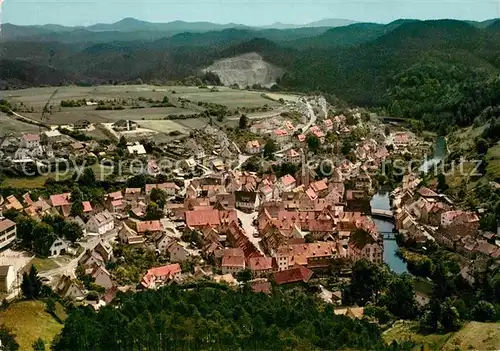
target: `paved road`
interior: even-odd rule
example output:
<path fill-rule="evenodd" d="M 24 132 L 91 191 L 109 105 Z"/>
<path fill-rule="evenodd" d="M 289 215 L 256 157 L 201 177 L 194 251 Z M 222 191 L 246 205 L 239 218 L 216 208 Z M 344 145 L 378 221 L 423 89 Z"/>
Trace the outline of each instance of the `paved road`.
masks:
<path fill-rule="evenodd" d="M 308 123 L 303 129 L 303 133 L 307 132 L 316 122 L 317 118 L 311 105 L 307 100 L 306 103 L 306 104 L 308 111 L 309 122 Z"/>
<path fill-rule="evenodd" d="M 242 224 L 242 228 L 243 228 L 246 235 L 253 244 L 264 254 L 263 250 L 261 249 L 260 244 L 261 238 L 255 238 L 253 235 L 256 229 L 253 225 L 253 221 L 257 218 L 258 213 L 254 212 L 250 214 L 245 213 L 239 210 L 237 210 L 237 215 L 240 220 L 241 220 Z"/>

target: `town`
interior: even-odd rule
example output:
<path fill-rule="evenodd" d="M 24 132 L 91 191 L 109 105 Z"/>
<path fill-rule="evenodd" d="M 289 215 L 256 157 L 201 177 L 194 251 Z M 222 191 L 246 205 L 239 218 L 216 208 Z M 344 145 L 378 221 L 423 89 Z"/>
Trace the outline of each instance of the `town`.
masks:
<path fill-rule="evenodd" d="M 388 161 L 425 157 L 433 144 L 396 123 L 386 123 L 373 113 L 357 109 L 336 110 L 321 96 L 301 97 L 297 103 L 283 102 L 290 111 L 271 118 L 254 120 L 242 115 L 235 129 L 222 128 L 213 123 L 186 136 L 160 143 L 143 131 L 135 139 L 133 134 L 142 129 L 139 121 L 121 120 L 106 126 L 111 140 L 104 142 L 82 138 L 85 131 L 103 127 L 84 121 L 42 132 L 6 135 L 0 146 L 5 174 L 46 173 L 59 179 L 47 178 L 44 188 L 21 193 L 10 187 L 4 189 L 0 204 L 0 290 L 6 304 L 21 295 L 23 282 L 32 264 L 43 283 L 59 296 L 78 305 L 88 305 L 97 310 L 113 302 L 119 293 L 156 289 L 167 285 L 210 281 L 235 288 L 247 283 L 254 292 L 271 294 L 274 288 L 309 284 L 318 284 L 321 298 L 335 306 L 335 313 L 361 319 L 365 308 L 344 303 L 341 286 L 350 279 L 353 264 L 363 259 L 382 267 L 389 256 L 402 255 L 397 252 L 386 252 L 385 242 L 400 236 L 399 245 L 411 244 L 421 248 L 434 242 L 465 256 L 459 272 L 472 285 L 478 269 L 488 270 L 490 259 L 499 261 L 500 247 L 496 233 L 479 231 L 479 214 L 458 209 L 449 197 L 423 186 L 422 173 L 407 168 L 391 194 L 392 208 L 378 209 L 370 204 L 371 198 L 395 176 L 383 174 Z M 394 231 L 386 232 L 377 226 L 377 219 L 394 222 Z M 417 300 L 423 306 L 429 303 L 429 296 L 417 292 Z M 411 263 L 408 253 L 402 258 Z M 53 166 L 63 175 L 55 174 Z"/>

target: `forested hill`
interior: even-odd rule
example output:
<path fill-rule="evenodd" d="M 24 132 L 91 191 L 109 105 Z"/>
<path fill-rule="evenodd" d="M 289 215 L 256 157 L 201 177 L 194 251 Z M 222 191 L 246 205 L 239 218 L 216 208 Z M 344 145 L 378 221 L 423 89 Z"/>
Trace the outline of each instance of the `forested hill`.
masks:
<path fill-rule="evenodd" d="M 406 117 L 421 118 L 429 124 L 439 122 L 433 127 L 442 128 L 451 123 L 467 125 L 486 108 L 498 104 L 496 78 L 500 71 L 500 21 L 492 21 L 479 23 L 450 20 L 423 21 L 401 20 L 387 25 L 371 24 L 356 24 L 327 30 L 318 34 L 315 28 L 303 28 L 281 31 L 276 29 L 257 31 L 244 28 L 196 33 L 184 33 L 157 40 L 114 41 L 98 43 L 90 42 L 71 43 L 11 41 L 0 44 L 2 58 L 6 64 L 0 71 L 4 87 L 11 88 L 45 84 L 53 85 L 74 83 L 83 84 L 120 83 L 141 80 L 145 82 L 163 83 L 167 80 L 177 80 L 200 74 L 200 70 L 219 59 L 256 51 L 267 61 L 287 70 L 278 87 L 285 90 L 318 91 L 332 94 L 353 104 L 386 107 L 388 113 Z M 309 33 L 309 38 L 284 41 L 290 31 Z"/>
<path fill-rule="evenodd" d="M 72 311 L 59 338 L 54 344 L 53 350 L 206 350 L 210 349 L 229 350 L 310 350 L 316 349 L 337 350 L 402 350 L 406 348 L 396 345 L 386 346 L 381 337 L 381 332 L 377 325 L 363 320 L 353 320 L 348 317 L 335 315 L 332 306 L 321 305 L 316 298 L 299 293 L 271 295 L 257 294 L 250 291 L 233 291 L 223 287 L 204 287 L 188 290 L 183 290 L 175 285 L 157 290 L 119 296 L 120 306 L 107 306 L 96 312 L 91 308 L 87 307 Z"/>

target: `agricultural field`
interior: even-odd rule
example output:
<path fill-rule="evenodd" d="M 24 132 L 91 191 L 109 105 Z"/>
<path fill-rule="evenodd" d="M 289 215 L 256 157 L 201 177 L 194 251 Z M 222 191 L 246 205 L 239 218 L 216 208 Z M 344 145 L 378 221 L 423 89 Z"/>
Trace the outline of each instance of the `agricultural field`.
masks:
<path fill-rule="evenodd" d="M 143 120 L 137 123 L 143 128 L 150 129 L 162 133 L 167 134 L 171 132 L 177 131 L 183 134 L 189 134 L 192 129 L 201 129 L 205 127 L 207 123 L 207 121 L 203 119 L 187 119 L 185 120 Z"/>
<path fill-rule="evenodd" d="M 130 85 L 132 86 L 63 87 L 31 88 L 22 90 L 8 91 L 4 97 L 13 105 L 17 106 L 19 114 L 36 121 L 42 121 L 42 110 L 49 100 L 50 113 L 45 114 L 44 122 L 52 126 L 71 124 L 83 118 L 93 123 L 111 123 L 121 119 L 126 119 L 140 121 L 145 127 L 164 133 L 170 132 L 172 123 L 146 123 L 157 127 L 148 127 L 142 122 L 166 120 L 168 115 L 189 115 L 203 112 L 204 108 L 197 105 L 200 101 L 227 106 L 229 109 L 242 108 L 257 108 L 266 105 L 273 108 L 273 112 L 249 113 L 250 118 L 268 118 L 283 111 L 283 105 L 276 101 L 262 96 L 261 92 L 252 91 L 236 90 L 225 87 L 217 87 L 218 92 L 196 87 L 178 86 L 170 86 Z M 124 109 L 116 110 L 96 110 L 96 106 L 63 107 L 59 106 L 63 100 L 72 100 L 76 101 L 82 99 L 98 101 L 102 100 L 107 102 L 116 100 L 115 106 L 122 106 L 122 100 L 127 101 L 123 105 Z M 16 132 L 34 131 L 37 127 L 24 124 L 15 120 L 11 120 L 5 130 Z M 201 123 L 191 122 L 192 120 L 174 121 L 183 126 L 182 130 L 202 127 Z M 175 106 L 165 107 L 152 107 L 152 103 L 146 100 L 161 101 L 166 97 Z M 186 103 L 178 102 L 181 98 L 191 101 Z M 132 108 L 133 105 L 139 105 L 144 108 Z M 293 95 L 285 95 L 289 98 L 293 99 Z"/>
<path fill-rule="evenodd" d="M 17 120 L 13 117 L 7 116 L 4 114 L 0 114 L 0 137 L 10 133 L 29 132 L 38 132 L 39 128 L 38 126 L 23 122 Z"/>
<path fill-rule="evenodd" d="M 0 311 L 0 321 L 13 331 L 16 336 L 16 340 L 20 346 L 20 350 L 31 350 L 33 342 L 39 338 L 43 339 L 48 349 L 53 338 L 62 330 L 63 326 L 51 315 L 45 311 L 45 303 L 41 301 L 24 301 L 10 305 L 6 310 Z"/>

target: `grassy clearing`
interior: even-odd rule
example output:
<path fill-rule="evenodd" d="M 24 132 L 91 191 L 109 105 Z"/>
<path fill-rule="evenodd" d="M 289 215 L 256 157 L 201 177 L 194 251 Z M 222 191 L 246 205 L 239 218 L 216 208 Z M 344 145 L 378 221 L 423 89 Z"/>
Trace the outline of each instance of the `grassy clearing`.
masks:
<path fill-rule="evenodd" d="M 475 128 L 472 126 L 465 128 L 459 130 L 453 134 L 455 141 L 452 146 L 453 149 L 459 148 L 463 150 L 470 149 L 474 144 L 474 139 L 482 134 L 486 126 L 482 126 Z"/>
<path fill-rule="evenodd" d="M 0 114 L 0 122 L 1 126 L 0 131 L 0 137 L 10 133 L 36 132 L 39 132 L 39 127 L 35 125 L 19 121 L 14 118 L 16 117 L 8 117 L 4 114 Z"/>
<path fill-rule="evenodd" d="M 470 322 L 464 325 L 464 327 L 455 333 L 422 335 L 418 333 L 418 322 L 402 321 L 398 321 L 388 330 L 383 335 L 385 341 L 390 344 L 393 340 L 400 341 L 410 340 L 425 347 L 424 349 L 449 351 L 475 349 L 476 350 L 496 350 L 500 349 L 500 324 L 496 323 L 488 323 Z"/>
<path fill-rule="evenodd" d="M 487 157 L 487 163 L 488 161 L 487 169 L 487 173 L 490 179 L 495 180 L 500 180 L 500 145 L 495 145 L 497 146 L 492 147 L 488 150 Z"/>
<path fill-rule="evenodd" d="M 433 334 L 423 335 L 418 333 L 418 322 L 408 321 L 398 321 L 393 326 L 393 327 L 386 331 L 383 336 L 384 340 L 389 344 L 394 340 L 398 341 L 396 342 L 411 341 L 423 345 L 432 350 L 440 350 L 452 335 L 451 333 L 445 334 Z"/>
<path fill-rule="evenodd" d="M 39 272 L 42 272 L 58 268 L 59 266 L 55 261 L 49 258 L 44 258 L 36 257 L 31 261 L 31 265 L 35 266 Z"/>
<path fill-rule="evenodd" d="M 489 323 L 471 322 L 467 324 L 459 331 L 449 338 L 442 349 L 444 351 L 465 350 L 469 349 L 480 350 L 500 350 L 500 323 Z"/>
<path fill-rule="evenodd" d="M 31 344 L 39 338 L 45 341 L 47 347 L 52 340 L 62 329 L 63 325 L 56 321 L 49 313 L 45 311 L 45 303 L 41 301 L 24 301 L 10 305 L 6 310 L 0 312 L 0 319 L 8 328 L 12 329 L 20 346 L 20 350 L 32 350 Z"/>

